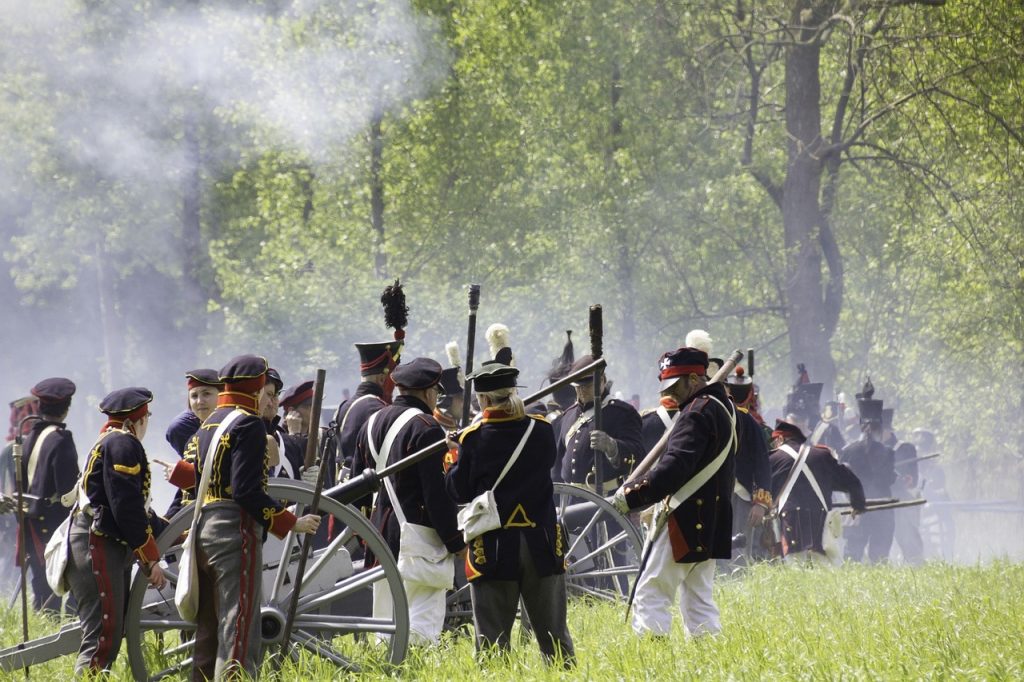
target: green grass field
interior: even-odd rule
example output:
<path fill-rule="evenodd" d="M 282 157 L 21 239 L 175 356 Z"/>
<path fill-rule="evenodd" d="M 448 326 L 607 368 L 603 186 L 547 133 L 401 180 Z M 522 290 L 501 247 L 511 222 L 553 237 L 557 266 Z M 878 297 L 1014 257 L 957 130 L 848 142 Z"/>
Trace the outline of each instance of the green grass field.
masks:
<path fill-rule="evenodd" d="M 918 569 L 848 565 L 839 569 L 762 565 L 736 576 L 720 577 L 715 588 L 724 630 L 718 637 L 687 640 L 679 626 L 669 639 L 637 638 L 623 621 L 623 606 L 574 602 L 570 606 L 570 627 L 577 648 L 578 666 L 569 672 L 545 667 L 534 643 L 518 640 L 511 657 L 477 661 L 470 637 L 449 635 L 438 649 L 414 650 L 401 667 L 393 672 L 372 664 L 364 679 L 390 675 L 401 678 L 434 681 L 584 679 L 592 680 L 679 679 L 877 679 L 1024 680 L 1024 564 L 996 562 L 981 566 L 927 565 Z M 286 665 L 280 679 L 324 680 L 345 678 L 335 668 L 306 658 L 298 666 Z M 66 657 L 32 668 L 33 680 L 69 679 L 74 661 Z M 0 623 L 3 648 L 20 641 L 20 608 L 4 612 Z M 31 623 L 32 637 L 55 632 L 58 623 L 36 617 Z M 120 660 L 114 679 L 132 679 Z M 22 679 L 21 671 L 3 674 L 3 679 Z"/>

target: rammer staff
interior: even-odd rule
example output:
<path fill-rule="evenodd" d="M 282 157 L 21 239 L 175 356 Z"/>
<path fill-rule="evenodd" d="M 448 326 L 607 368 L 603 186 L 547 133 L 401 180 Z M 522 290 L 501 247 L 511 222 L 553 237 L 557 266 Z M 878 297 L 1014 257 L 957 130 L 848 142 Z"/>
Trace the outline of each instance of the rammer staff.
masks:
<path fill-rule="evenodd" d="M 460 424 L 464 427 L 468 425 L 471 405 L 471 396 L 470 387 L 471 381 L 468 377 L 473 372 L 473 362 L 475 346 L 476 320 L 480 297 L 480 284 L 469 284 L 469 309 L 466 363 L 464 373 L 466 377 L 464 388 L 465 394 Z"/>
<path fill-rule="evenodd" d="M 16 506 L 18 529 L 18 563 L 20 567 L 20 585 L 22 612 L 22 641 L 18 647 L 23 650 L 29 639 L 27 593 L 27 540 L 25 532 L 24 504 L 24 485 L 22 465 L 23 453 L 22 449 L 23 439 L 23 426 L 27 421 L 34 420 L 38 421 L 42 419 L 39 415 L 27 415 L 19 421 L 12 452 L 12 456 L 15 472 L 17 501 Z M 25 665 L 24 670 L 25 679 L 29 679 L 29 666 Z"/>
<path fill-rule="evenodd" d="M 295 579 L 283 632 L 281 656 L 277 662 L 278 666 L 282 663 L 288 647 L 299 600 L 305 570 L 314 536 L 310 534 L 303 537 L 301 552 L 296 570 Z M 316 460 L 320 427 L 320 418 L 326 373 L 324 369 L 317 369 L 315 381 L 304 464 L 306 468 L 313 466 Z M 327 469 L 326 463 L 322 462 L 319 469 L 312 501 L 309 508 L 309 514 L 317 514 Z"/>
<path fill-rule="evenodd" d="M 595 361 L 603 357 L 603 313 L 601 304 L 595 304 L 589 308 L 589 323 L 591 354 Z M 602 430 L 602 387 L 603 371 L 599 370 L 593 373 L 593 391 L 594 395 L 593 416 L 593 428 L 598 431 Z M 603 484 L 605 480 L 604 465 L 604 454 L 600 452 L 594 452 L 594 462 L 595 492 L 599 495 L 604 496 Z"/>

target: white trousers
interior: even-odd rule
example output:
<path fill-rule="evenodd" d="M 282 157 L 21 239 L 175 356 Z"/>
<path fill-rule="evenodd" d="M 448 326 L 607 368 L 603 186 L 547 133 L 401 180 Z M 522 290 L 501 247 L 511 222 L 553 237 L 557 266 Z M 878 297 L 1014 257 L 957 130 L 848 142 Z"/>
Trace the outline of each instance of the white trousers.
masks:
<path fill-rule="evenodd" d="M 410 644 L 423 646 L 437 644 L 440 639 L 446 613 L 446 590 L 403 581 L 409 609 L 410 635 Z M 379 581 L 373 584 L 373 618 L 392 618 L 394 606 L 390 591 L 385 581 Z M 379 639 L 387 639 L 388 635 L 379 635 Z"/>
<path fill-rule="evenodd" d="M 680 591 L 679 608 L 688 635 L 718 634 L 721 630 L 718 607 L 714 603 L 712 592 L 716 561 L 711 560 L 695 563 L 676 563 L 673 557 L 668 532 L 662 532 L 654 542 L 650 557 L 637 587 L 633 611 L 633 630 L 639 634 L 669 635 L 672 623 L 672 606 L 676 593 Z"/>

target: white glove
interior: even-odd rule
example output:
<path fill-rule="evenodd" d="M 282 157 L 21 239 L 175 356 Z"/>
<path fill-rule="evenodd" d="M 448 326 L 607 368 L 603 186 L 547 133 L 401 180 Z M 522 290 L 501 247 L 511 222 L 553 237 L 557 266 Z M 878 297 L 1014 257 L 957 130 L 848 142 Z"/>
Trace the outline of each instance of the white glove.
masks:
<path fill-rule="evenodd" d="M 626 499 L 624 490 L 620 487 L 614 494 L 606 499 L 616 510 L 623 514 L 629 513 L 630 509 Z"/>
<path fill-rule="evenodd" d="M 317 465 L 313 465 L 303 469 L 300 474 L 301 480 L 315 487 L 319 476 L 320 467 Z"/>

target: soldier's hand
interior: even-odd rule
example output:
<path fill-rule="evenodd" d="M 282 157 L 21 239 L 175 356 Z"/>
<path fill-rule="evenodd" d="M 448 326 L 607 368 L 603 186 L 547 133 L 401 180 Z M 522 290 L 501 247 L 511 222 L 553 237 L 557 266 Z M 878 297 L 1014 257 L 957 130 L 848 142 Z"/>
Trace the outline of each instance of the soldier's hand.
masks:
<path fill-rule="evenodd" d="M 629 506 L 626 500 L 625 494 L 622 488 L 618 488 L 612 496 L 605 499 L 618 511 L 623 514 L 629 513 Z"/>
<path fill-rule="evenodd" d="M 593 430 L 590 435 L 590 444 L 592 448 L 601 452 L 614 464 L 617 464 L 619 460 L 618 443 L 606 433 L 598 430 Z"/>
<path fill-rule="evenodd" d="M 148 583 L 159 590 L 164 588 L 167 583 L 166 577 L 159 563 L 154 563 L 150 565 L 150 571 L 147 577 Z"/>
<path fill-rule="evenodd" d="M 316 486 L 318 480 L 320 469 L 319 465 L 312 465 L 303 469 L 300 474 L 302 481 L 303 481 L 313 486 Z"/>
<path fill-rule="evenodd" d="M 748 519 L 748 525 L 756 527 L 762 524 L 766 513 L 766 508 L 759 504 L 752 504 Z"/>
<path fill-rule="evenodd" d="M 296 533 L 312 534 L 317 531 L 321 521 L 319 515 L 309 514 L 298 518 L 292 531 Z"/>
<path fill-rule="evenodd" d="M 302 435 L 302 417 L 297 411 L 292 410 L 287 413 L 284 419 L 287 432 L 291 435 Z"/>
<path fill-rule="evenodd" d="M 172 464 L 155 458 L 150 461 L 164 468 L 164 476 L 165 480 L 169 480 L 175 467 L 176 466 Z"/>

